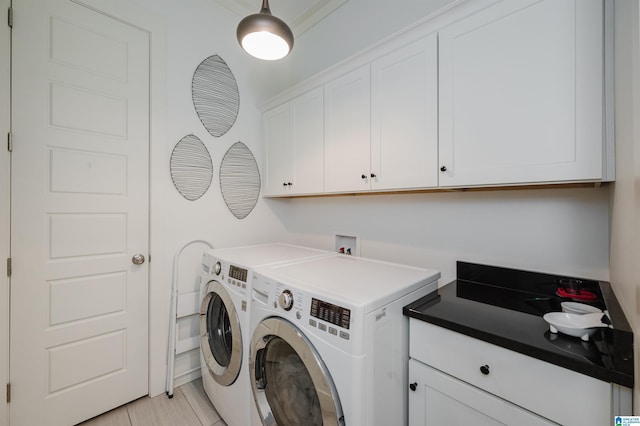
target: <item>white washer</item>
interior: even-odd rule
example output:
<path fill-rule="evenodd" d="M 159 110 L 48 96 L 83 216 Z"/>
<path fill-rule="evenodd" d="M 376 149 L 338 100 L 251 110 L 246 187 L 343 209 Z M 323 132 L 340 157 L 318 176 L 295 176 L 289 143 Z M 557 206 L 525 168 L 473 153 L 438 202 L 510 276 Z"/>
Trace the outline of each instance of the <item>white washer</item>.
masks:
<path fill-rule="evenodd" d="M 408 320 L 401 311 L 405 305 L 437 289 L 440 272 L 344 255 L 333 256 L 256 269 L 252 292 L 251 319 L 252 329 L 249 368 L 253 400 L 251 420 L 253 425 L 313 425 L 382 426 L 407 424 L 408 364 Z"/>
<path fill-rule="evenodd" d="M 257 266 L 314 257 L 331 255 L 331 252 L 286 244 L 265 244 L 259 245 L 220 249 L 209 249 L 204 252 L 202 265 L 200 311 L 201 369 L 203 385 L 207 395 L 227 424 L 231 426 L 244 426 L 249 424 L 250 418 L 249 412 L 251 395 L 247 362 L 250 335 L 249 310 L 249 296 L 253 279 L 253 268 Z"/>

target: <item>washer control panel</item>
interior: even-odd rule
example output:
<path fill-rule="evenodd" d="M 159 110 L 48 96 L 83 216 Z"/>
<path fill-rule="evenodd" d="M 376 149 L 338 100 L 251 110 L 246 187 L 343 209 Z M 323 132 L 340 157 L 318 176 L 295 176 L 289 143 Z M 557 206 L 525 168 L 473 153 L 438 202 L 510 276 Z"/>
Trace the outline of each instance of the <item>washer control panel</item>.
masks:
<path fill-rule="evenodd" d="M 230 278 L 246 283 L 247 281 L 247 277 L 248 273 L 247 269 L 241 268 L 237 266 L 233 265 L 229 265 L 229 272 L 228 274 Z"/>

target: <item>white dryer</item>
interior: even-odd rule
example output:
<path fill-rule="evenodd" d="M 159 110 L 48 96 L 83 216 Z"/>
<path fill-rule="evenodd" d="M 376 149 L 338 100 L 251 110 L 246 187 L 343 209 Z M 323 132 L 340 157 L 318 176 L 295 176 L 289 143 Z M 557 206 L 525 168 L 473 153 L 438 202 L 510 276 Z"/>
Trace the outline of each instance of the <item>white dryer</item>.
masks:
<path fill-rule="evenodd" d="M 253 403 L 251 413 L 252 425 L 319 425 L 376 426 L 403 425 L 407 423 L 408 365 L 408 320 L 401 311 L 405 305 L 437 289 L 437 281 L 441 275 L 437 271 L 343 255 L 333 256 L 256 269 L 252 292 L 251 319 L 252 331 L 249 366 Z"/>
<path fill-rule="evenodd" d="M 249 312 L 249 296 L 253 279 L 252 269 L 258 266 L 321 256 L 331 255 L 331 252 L 287 244 L 266 244 L 260 245 L 206 250 L 203 256 L 201 282 L 200 323 L 201 367 L 203 385 L 206 393 L 222 417 L 229 426 L 244 426 L 249 424 L 250 418 L 249 412 L 251 395 L 247 366 L 250 333 Z"/>

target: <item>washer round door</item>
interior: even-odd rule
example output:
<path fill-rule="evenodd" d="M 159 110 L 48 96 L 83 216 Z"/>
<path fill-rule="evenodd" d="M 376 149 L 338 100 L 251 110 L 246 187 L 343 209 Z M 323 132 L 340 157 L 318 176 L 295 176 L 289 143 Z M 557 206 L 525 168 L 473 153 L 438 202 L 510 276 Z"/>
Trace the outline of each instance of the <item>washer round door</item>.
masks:
<path fill-rule="evenodd" d="M 253 333 L 251 344 L 250 372 L 253 395 L 263 424 L 269 426 L 292 426 L 296 425 L 323 426 L 345 425 L 343 413 L 336 387 L 326 366 L 308 338 L 294 325 L 286 320 L 274 316 L 262 321 Z"/>
<path fill-rule="evenodd" d="M 222 284 L 216 281 L 211 281 L 205 287 L 200 309 L 200 340 L 202 353 L 209 372 L 216 382 L 223 386 L 229 386 L 235 382 L 241 369 L 243 351 L 240 324 L 237 312 L 229 294 Z"/>

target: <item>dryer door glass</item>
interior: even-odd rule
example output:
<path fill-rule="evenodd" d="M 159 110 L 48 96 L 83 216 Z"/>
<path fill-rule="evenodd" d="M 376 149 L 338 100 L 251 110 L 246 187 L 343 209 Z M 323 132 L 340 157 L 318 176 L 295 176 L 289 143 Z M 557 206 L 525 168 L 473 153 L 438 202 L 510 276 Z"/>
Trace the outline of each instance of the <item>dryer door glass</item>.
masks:
<path fill-rule="evenodd" d="M 258 411 L 264 424 L 276 424 L 280 426 L 308 425 L 313 426 L 329 426 L 344 425 L 343 411 L 335 385 L 327 368 L 314 346 L 301 330 L 287 320 L 271 317 L 260 322 L 253 333 L 251 343 L 250 372 L 254 397 Z"/>
<path fill-rule="evenodd" d="M 320 405 L 317 393 L 310 375 L 301 358 L 290 345 L 280 338 L 274 337 L 269 341 L 264 351 L 264 362 L 263 366 L 266 382 L 270 385 L 265 388 L 266 397 L 275 419 L 278 425 L 322 425 L 322 417 Z"/>

